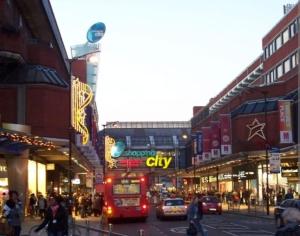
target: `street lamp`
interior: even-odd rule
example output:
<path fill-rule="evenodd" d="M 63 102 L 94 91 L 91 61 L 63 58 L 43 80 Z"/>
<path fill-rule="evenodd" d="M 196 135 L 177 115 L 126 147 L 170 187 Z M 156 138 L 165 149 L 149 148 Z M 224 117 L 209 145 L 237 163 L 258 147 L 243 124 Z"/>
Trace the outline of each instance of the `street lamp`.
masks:
<path fill-rule="evenodd" d="M 265 131 L 265 151 L 266 161 L 265 159 L 266 167 L 266 206 L 267 214 L 268 216 L 270 211 L 269 198 L 269 166 L 268 168 L 269 162 L 269 157 L 268 150 L 269 146 L 268 137 L 268 130 L 267 111 L 267 96 L 268 92 L 266 90 L 262 91 L 259 90 L 255 87 L 246 87 L 248 88 L 258 92 L 262 94 L 264 98 L 264 113 Z M 263 189 L 262 187 L 262 197 L 264 196 Z M 263 169 L 263 164 L 262 166 L 262 171 Z M 263 171 L 262 172 L 263 174 Z"/>
<path fill-rule="evenodd" d="M 100 50 L 96 50 L 79 56 L 74 57 L 71 59 L 69 59 L 70 67 L 70 79 L 69 98 L 69 109 L 70 114 L 69 121 L 69 145 L 68 149 L 69 148 L 68 173 L 68 183 L 69 187 L 68 191 L 69 193 L 69 197 L 73 196 L 72 195 L 72 182 L 71 177 L 72 159 L 72 140 L 73 134 L 72 113 L 72 85 L 73 77 L 72 72 L 73 74 L 72 68 L 73 62 L 74 62 L 87 56 L 93 54 L 100 52 Z"/>

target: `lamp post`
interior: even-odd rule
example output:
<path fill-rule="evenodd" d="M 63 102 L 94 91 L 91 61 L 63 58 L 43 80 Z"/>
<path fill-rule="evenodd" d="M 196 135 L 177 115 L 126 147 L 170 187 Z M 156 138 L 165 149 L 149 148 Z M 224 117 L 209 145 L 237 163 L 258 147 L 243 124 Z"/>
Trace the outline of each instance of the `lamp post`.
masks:
<path fill-rule="evenodd" d="M 70 67 L 70 79 L 69 98 L 69 109 L 70 114 L 69 121 L 69 149 L 68 168 L 68 189 L 69 197 L 73 196 L 72 195 L 72 182 L 71 178 L 72 160 L 72 141 L 73 133 L 72 114 L 72 89 L 73 75 L 72 67 L 74 62 L 87 56 L 93 54 L 100 52 L 100 50 L 96 50 L 92 52 L 91 52 L 69 59 Z"/>
<path fill-rule="evenodd" d="M 106 149 L 105 144 L 106 128 L 106 124 L 101 125 L 103 126 L 103 140 L 102 138 L 103 142 L 103 179 L 105 182 L 106 171 L 106 167 L 105 152 Z"/>

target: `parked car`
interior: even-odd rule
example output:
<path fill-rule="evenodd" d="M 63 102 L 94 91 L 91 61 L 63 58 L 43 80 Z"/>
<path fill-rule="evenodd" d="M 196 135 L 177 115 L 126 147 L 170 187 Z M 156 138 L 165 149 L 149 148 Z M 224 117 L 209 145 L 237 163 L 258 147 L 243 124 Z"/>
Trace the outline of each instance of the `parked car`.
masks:
<path fill-rule="evenodd" d="M 187 219 L 187 205 L 185 205 L 184 200 L 181 198 L 164 198 L 156 208 L 156 216 L 159 220 L 160 219 L 175 217 L 179 217 L 185 220 Z"/>
<path fill-rule="evenodd" d="M 300 212 L 300 200 L 298 199 L 288 199 L 283 201 L 282 201 L 280 205 L 275 207 L 274 209 L 275 223 L 277 227 L 280 227 L 284 226 L 283 218 L 282 217 L 282 213 L 283 213 L 285 209 L 290 208 L 297 208 Z"/>
<path fill-rule="evenodd" d="M 218 213 L 219 215 L 222 214 L 222 205 L 220 201 L 217 197 L 213 196 L 204 196 L 199 200 L 201 200 L 203 207 L 203 212 L 204 214 L 213 213 Z"/>

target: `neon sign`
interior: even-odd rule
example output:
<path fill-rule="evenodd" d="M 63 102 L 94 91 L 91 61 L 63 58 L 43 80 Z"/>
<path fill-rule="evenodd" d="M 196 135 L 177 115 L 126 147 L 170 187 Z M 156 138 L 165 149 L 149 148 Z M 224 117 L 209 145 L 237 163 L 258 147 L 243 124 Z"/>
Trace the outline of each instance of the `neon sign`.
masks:
<path fill-rule="evenodd" d="M 151 167 L 160 167 L 164 169 L 169 167 L 172 160 L 176 153 L 172 151 L 168 152 L 165 152 L 153 150 L 125 150 L 125 144 L 121 141 L 116 141 L 112 138 L 107 136 L 105 139 L 105 159 L 108 164 L 108 167 L 111 168 L 117 167 L 117 165 L 120 167 L 142 167 L 144 162 L 147 167 L 153 168 Z M 147 158 L 145 161 L 142 159 Z M 128 159 L 122 159 L 126 157 Z"/>
<path fill-rule="evenodd" d="M 86 118 L 85 108 L 89 105 L 92 100 L 93 97 L 93 93 L 91 89 L 87 84 L 80 82 L 78 78 L 76 79 L 72 79 L 71 88 L 71 123 L 75 130 L 82 134 L 83 139 L 82 140 L 82 144 L 87 144 L 87 143 L 89 139 L 89 133 L 88 129 L 85 124 L 85 116 Z"/>

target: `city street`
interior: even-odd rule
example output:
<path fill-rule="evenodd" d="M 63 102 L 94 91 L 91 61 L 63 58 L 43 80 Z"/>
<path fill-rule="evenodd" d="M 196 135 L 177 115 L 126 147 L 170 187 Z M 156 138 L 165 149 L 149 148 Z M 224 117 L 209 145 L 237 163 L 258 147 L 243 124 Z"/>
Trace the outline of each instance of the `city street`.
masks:
<path fill-rule="evenodd" d="M 248 235 L 263 236 L 274 235 L 275 229 L 273 219 L 268 219 L 245 216 L 237 214 L 229 214 L 225 213 L 221 215 L 204 215 L 203 224 L 209 235 L 214 236 L 228 235 L 235 236 L 244 236 Z M 156 219 L 154 210 L 153 208 L 147 221 L 148 222 L 136 222 L 136 220 L 122 220 L 113 222 L 113 232 L 125 234 L 132 236 L 138 235 L 139 230 L 144 230 L 144 236 L 150 236 L 154 235 L 159 236 L 170 235 L 175 236 L 186 235 L 187 221 L 180 220 L 178 219 L 161 221 Z M 98 224 L 98 219 L 91 217 L 90 225 L 96 228 Z M 80 218 L 77 222 L 82 225 L 83 221 Z M 96 235 L 95 233 L 90 235 Z"/>

